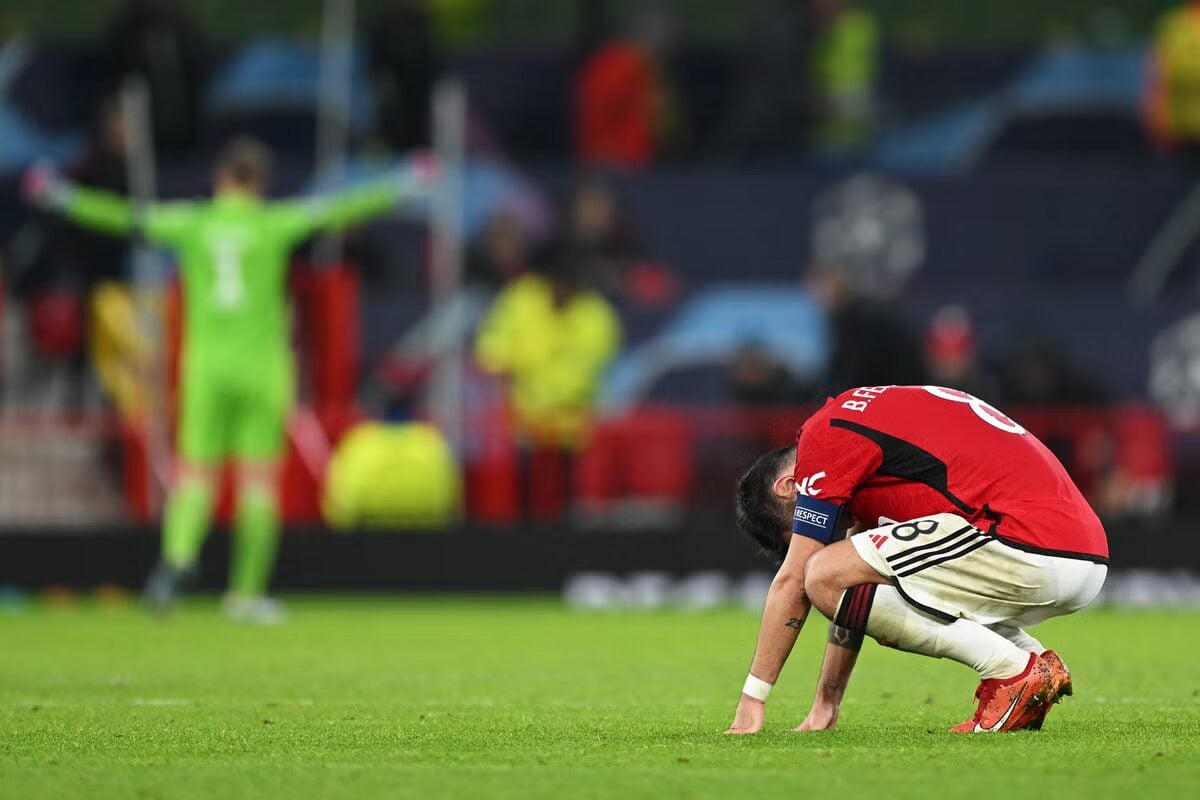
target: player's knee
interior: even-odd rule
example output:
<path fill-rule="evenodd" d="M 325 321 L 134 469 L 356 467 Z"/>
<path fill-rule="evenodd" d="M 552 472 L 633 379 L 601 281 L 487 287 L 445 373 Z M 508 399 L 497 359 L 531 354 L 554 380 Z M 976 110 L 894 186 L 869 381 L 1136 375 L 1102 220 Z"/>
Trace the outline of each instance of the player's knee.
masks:
<path fill-rule="evenodd" d="M 278 469 L 276 465 L 268 464 L 240 463 L 237 469 L 237 485 L 239 497 L 246 499 L 252 499 L 256 502 L 275 502 L 278 486 Z"/>
<path fill-rule="evenodd" d="M 173 485 L 170 494 L 172 498 L 186 498 L 186 501 L 207 507 L 215 502 L 217 491 L 216 481 L 194 476 L 177 479 Z"/>
<path fill-rule="evenodd" d="M 811 556 L 807 564 L 804 583 L 806 594 L 815 607 L 828 617 L 837 598 L 830 599 L 838 591 L 835 585 L 835 571 L 826 550 L 821 550 Z"/>
<path fill-rule="evenodd" d="M 217 480 L 216 471 L 210 467 L 184 462 L 176 465 L 173 482 L 175 490 L 184 490 L 200 492 L 211 494 L 215 491 Z"/>
<path fill-rule="evenodd" d="M 257 510 L 259 509 L 274 510 L 278 507 L 277 494 L 272 485 L 251 481 L 239 484 L 238 495 L 238 502 L 240 507 Z"/>

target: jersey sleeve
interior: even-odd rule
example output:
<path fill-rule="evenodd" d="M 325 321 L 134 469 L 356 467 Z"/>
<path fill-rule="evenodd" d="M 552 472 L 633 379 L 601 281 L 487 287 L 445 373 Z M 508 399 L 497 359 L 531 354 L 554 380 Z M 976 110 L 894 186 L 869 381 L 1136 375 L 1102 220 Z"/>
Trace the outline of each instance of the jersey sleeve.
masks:
<path fill-rule="evenodd" d="M 134 226 L 134 214 L 131 205 L 127 199 L 117 194 L 76 185 L 72 185 L 64 191 L 61 207 L 65 216 L 81 226 L 101 232 L 116 235 L 124 235 L 130 233 Z"/>
<path fill-rule="evenodd" d="M 478 363 L 485 371 L 493 373 L 506 373 L 517 367 L 518 355 L 517 349 L 519 342 L 517 320 L 522 310 L 522 283 L 516 282 L 501 290 L 493 304 L 479 324 L 475 345 L 475 356 Z"/>
<path fill-rule="evenodd" d="M 402 192 L 398 181 L 390 179 L 369 182 L 360 187 L 343 192 L 316 196 L 308 199 L 284 202 L 277 205 L 275 221 L 282 236 L 293 242 L 302 240 L 320 230 L 344 228 L 385 213 L 401 199 Z"/>
<path fill-rule="evenodd" d="M 187 236 L 193 231 L 196 218 L 196 206 L 190 203 L 163 203 L 149 206 L 145 212 L 142 229 L 147 239 L 160 244 L 175 244 Z"/>
<path fill-rule="evenodd" d="M 845 430 L 830 425 L 828 417 L 807 423 L 798 437 L 795 475 L 797 499 L 793 520 L 793 533 L 828 543 L 837 535 L 844 507 L 858 488 L 882 464 L 882 452 L 873 443 Z"/>
<path fill-rule="evenodd" d="M 194 205 L 189 203 L 165 203 L 149 205 L 140 216 L 134 205 L 125 197 L 112 193 L 80 186 L 72 186 L 67 191 L 63 205 L 66 216 L 82 226 L 98 231 L 115 235 L 126 235 L 138 229 L 150 240 L 162 244 L 175 244 L 191 230 L 194 219 Z"/>
<path fill-rule="evenodd" d="M 840 505 L 846 504 L 859 486 L 882 464 L 882 453 L 877 445 L 849 431 L 832 426 L 827 418 L 816 425 L 806 425 L 798 438 L 797 461 L 795 475 L 798 491 L 803 487 L 806 494 Z"/>

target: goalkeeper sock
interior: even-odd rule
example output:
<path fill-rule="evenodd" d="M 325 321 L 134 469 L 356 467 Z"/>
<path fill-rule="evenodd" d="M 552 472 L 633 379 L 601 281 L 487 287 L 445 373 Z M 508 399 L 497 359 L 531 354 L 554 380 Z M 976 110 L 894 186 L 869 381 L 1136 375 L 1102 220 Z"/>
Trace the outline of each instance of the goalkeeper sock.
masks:
<path fill-rule="evenodd" d="M 171 492 L 164 515 L 162 539 L 163 561 L 175 570 L 184 570 L 194 566 L 209 526 L 213 492 L 204 481 L 184 479 Z"/>
<path fill-rule="evenodd" d="M 263 596 L 266 592 L 277 551 L 280 525 L 276 498 L 273 490 L 259 486 L 242 489 L 239 499 L 236 536 L 234 544 L 230 586 L 233 593 L 246 598 Z"/>
<path fill-rule="evenodd" d="M 838 625 L 863 632 L 885 645 L 936 658 L 948 658 L 971 667 L 977 671 L 982 679 L 1010 678 L 1021 673 L 1029 662 L 1029 653 L 987 627 L 966 619 L 943 621 L 918 611 L 902 598 L 894 586 L 865 584 L 844 591 L 835 619 Z"/>

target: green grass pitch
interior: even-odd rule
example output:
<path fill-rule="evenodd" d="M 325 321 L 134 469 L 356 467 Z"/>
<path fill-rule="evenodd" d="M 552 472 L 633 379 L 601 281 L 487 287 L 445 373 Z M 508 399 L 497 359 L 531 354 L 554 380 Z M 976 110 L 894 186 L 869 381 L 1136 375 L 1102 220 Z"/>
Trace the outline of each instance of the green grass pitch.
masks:
<path fill-rule="evenodd" d="M 841 729 L 827 734 L 790 733 L 807 709 L 824 639 L 824 621 L 810 623 L 768 707 L 768 731 L 756 737 L 724 737 L 749 659 L 758 620 L 746 611 L 613 613 L 572 612 L 554 601 L 529 599 L 292 598 L 293 621 L 277 629 L 246 628 L 224 621 L 212 601 L 197 600 L 164 625 L 131 608 L 109 609 L 87 605 L 0 615 L 0 798 L 304 798 L 823 797 L 1200 798 L 1200 612 L 1099 610 L 1046 624 L 1036 633 L 1061 651 L 1076 674 L 1077 695 L 1055 710 L 1041 733 L 962 737 L 943 732 L 969 715 L 975 682 L 969 669 L 867 645 L 843 709 Z"/>

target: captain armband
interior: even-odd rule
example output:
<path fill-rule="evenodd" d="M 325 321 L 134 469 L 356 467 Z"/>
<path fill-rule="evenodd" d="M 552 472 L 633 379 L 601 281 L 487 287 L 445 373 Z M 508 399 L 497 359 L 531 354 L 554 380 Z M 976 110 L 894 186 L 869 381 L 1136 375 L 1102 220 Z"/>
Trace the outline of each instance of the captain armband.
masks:
<path fill-rule="evenodd" d="M 793 533 L 811 538 L 825 544 L 832 542 L 837 536 L 842 509 L 840 505 L 804 495 L 798 495 L 795 508 L 792 529 Z"/>

